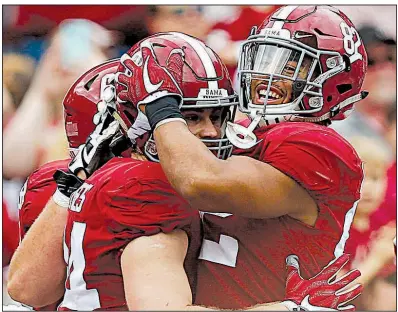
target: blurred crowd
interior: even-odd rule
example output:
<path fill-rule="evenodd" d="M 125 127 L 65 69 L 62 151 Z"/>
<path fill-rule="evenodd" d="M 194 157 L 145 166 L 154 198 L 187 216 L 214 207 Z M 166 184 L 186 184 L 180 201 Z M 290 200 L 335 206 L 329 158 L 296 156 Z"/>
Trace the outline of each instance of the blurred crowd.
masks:
<path fill-rule="evenodd" d="M 62 99 L 74 80 L 88 69 L 108 59 L 119 57 L 131 46 L 139 40 L 151 34 L 164 31 L 181 31 L 206 41 L 221 57 L 228 67 L 231 77 L 235 77 L 239 45 L 248 35 L 252 26 L 259 24 L 279 6 L 65 6 L 21 6 L 3 6 L 3 244 L 3 271 L 18 243 L 18 199 L 19 191 L 26 177 L 42 164 L 52 160 L 66 158 L 67 142 L 64 132 Z M 394 6 L 338 6 L 355 24 L 368 53 L 369 65 L 363 88 L 369 91 L 369 97 L 356 105 L 356 109 L 347 120 L 334 122 L 331 127 L 341 134 L 354 146 L 364 163 L 365 179 L 362 188 L 362 194 L 346 247 L 347 251 L 354 255 L 353 266 L 360 268 L 365 289 L 357 304 L 357 310 L 396 310 L 396 264 L 392 241 L 396 234 L 396 68 L 396 11 Z"/>

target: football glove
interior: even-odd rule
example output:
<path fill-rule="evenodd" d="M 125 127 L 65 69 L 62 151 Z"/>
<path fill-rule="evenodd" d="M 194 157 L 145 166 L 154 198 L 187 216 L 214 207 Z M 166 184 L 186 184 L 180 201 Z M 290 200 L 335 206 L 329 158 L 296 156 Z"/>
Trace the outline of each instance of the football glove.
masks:
<path fill-rule="evenodd" d="M 180 118 L 184 120 L 180 111 L 183 97 L 180 85 L 182 81 L 182 73 L 185 55 L 183 49 L 176 49 L 171 52 L 165 66 L 161 66 L 157 61 L 155 53 L 151 44 L 147 42 L 143 42 L 140 47 L 140 58 L 135 55 L 131 56 L 127 53 L 121 57 L 120 64 L 115 79 L 117 83 L 116 93 L 118 102 L 129 102 L 140 110 L 140 106 L 144 105 L 146 109 L 141 109 L 146 115 L 153 130 L 160 121 L 172 118 Z M 161 101 L 164 97 L 169 97 L 169 100 Z"/>
<path fill-rule="evenodd" d="M 77 175 L 82 169 L 85 173 L 87 178 L 93 174 L 98 169 L 110 159 L 114 156 L 110 147 L 112 141 L 114 137 L 118 132 L 119 128 L 119 123 L 107 112 L 102 115 L 101 120 L 94 130 L 87 139 L 85 144 L 80 146 L 76 156 L 72 160 L 68 166 L 69 171 L 77 176 Z"/>
<path fill-rule="evenodd" d="M 337 273 L 349 262 L 349 255 L 343 254 L 342 256 L 333 260 L 316 276 L 306 280 L 301 277 L 300 272 L 298 257 L 294 255 L 288 256 L 286 260 L 287 266 L 286 294 L 283 303 L 290 311 L 355 311 L 355 305 L 346 305 L 360 295 L 363 287 L 359 284 L 355 284 L 348 288 L 346 286 L 352 282 L 362 274 L 356 269 L 352 270 L 340 277 L 336 279 Z"/>

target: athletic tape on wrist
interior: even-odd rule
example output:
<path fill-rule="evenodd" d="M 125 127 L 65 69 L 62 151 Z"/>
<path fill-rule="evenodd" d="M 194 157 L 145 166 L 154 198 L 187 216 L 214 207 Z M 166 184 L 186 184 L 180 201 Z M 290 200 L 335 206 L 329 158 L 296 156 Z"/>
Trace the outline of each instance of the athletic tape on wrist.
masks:
<path fill-rule="evenodd" d="M 53 199 L 56 204 L 64 208 L 68 209 L 69 205 L 70 198 L 60 192 L 58 187 L 52 196 Z"/>
<path fill-rule="evenodd" d="M 147 117 L 149 123 L 151 127 L 151 129 L 155 129 L 157 124 L 163 120 L 173 118 L 183 118 L 179 106 L 179 101 L 173 96 L 165 96 L 150 103 L 145 105 L 145 113 Z"/>
<path fill-rule="evenodd" d="M 289 311 L 298 311 L 300 310 L 298 305 L 292 301 L 284 301 L 280 303 L 285 306 Z"/>
<path fill-rule="evenodd" d="M 155 130 L 161 126 L 162 125 L 166 124 L 170 122 L 178 121 L 184 123 L 187 127 L 187 125 L 186 121 L 182 118 L 167 118 L 169 119 L 165 119 L 157 123 L 155 127 Z"/>

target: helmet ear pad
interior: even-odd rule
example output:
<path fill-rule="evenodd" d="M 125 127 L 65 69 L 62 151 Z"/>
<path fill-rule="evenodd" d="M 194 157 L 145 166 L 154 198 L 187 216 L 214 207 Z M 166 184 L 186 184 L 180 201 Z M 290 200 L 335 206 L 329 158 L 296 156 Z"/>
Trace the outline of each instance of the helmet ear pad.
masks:
<path fill-rule="evenodd" d="M 293 100 L 297 98 L 303 91 L 307 83 L 306 80 L 301 79 L 298 78 L 293 82 L 292 86 Z"/>

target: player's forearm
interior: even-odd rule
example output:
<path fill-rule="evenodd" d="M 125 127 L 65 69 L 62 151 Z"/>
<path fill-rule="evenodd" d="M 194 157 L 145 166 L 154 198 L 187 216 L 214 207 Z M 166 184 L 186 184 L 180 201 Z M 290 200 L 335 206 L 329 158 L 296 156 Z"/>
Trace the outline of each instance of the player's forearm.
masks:
<path fill-rule="evenodd" d="M 168 179 L 174 188 L 184 197 L 188 200 L 194 200 L 201 196 L 202 191 L 208 189 L 211 184 L 217 184 L 218 174 L 223 170 L 221 161 L 216 158 L 202 142 L 191 133 L 186 125 L 178 121 L 162 125 L 154 131 L 155 142 L 162 167 Z"/>
<path fill-rule="evenodd" d="M 40 307 L 55 302 L 63 295 L 66 270 L 63 258 L 63 233 L 67 217 L 67 210 L 56 205 L 51 199 L 41 214 L 31 227 L 19 246 L 12 259 L 10 265 L 9 280 L 7 288 L 9 293 L 12 298 L 27 305 Z"/>
<path fill-rule="evenodd" d="M 182 122 L 176 121 L 159 126 L 154 132 L 157 149 L 162 167 L 168 179 L 172 185 L 194 208 L 209 212 L 221 212 L 237 214 L 245 217 L 260 218 L 266 218 L 277 217 L 289 213 L 289 208 L 293 205 L 285 199 L 286 194 L 281 194 L 280 189 L 287 190 L 285 183 L 287 178 L 276 169 L 251 158 L 235 156 L 225 160 L 217 159 L 200 140 L 194 136 Z"/>

